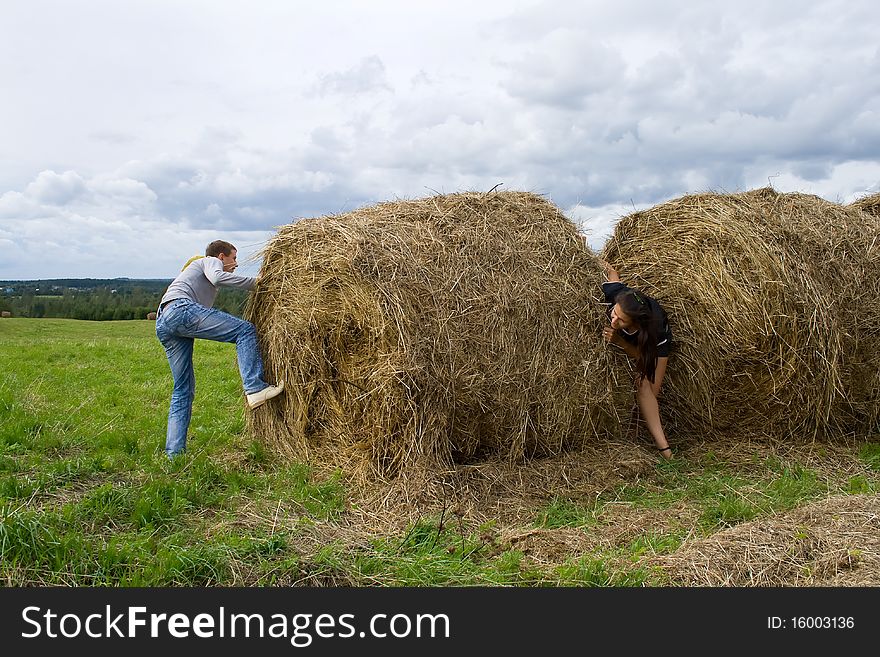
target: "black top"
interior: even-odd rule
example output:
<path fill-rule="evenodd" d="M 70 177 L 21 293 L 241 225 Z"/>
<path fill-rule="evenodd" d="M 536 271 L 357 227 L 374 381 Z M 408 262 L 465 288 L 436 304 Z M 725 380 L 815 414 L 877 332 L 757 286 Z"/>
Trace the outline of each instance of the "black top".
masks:
<path fill-rule="evenodd" d="M 657 331 L 658 335 L 657 352 L 658 357 L 668 357 L 672 343 L 672 334 L 669 326 L 666 312 L 656 300 L 617 281 L 607 281 L 602 284 L 602 289 L 606 300 L 607 308 L 606 313 L 610 319 L 611 310 L 616 302 L 617 296 L 625 292 L 634 291 L 638 293 L 640 297 L 644 299 L 649 306 L 653 317 L 657 318 L 660 324 Z M 629 343 L 637 345 L 638 328 L 633 334 L 621 329 L 619 332 L 623 339 Z"/>

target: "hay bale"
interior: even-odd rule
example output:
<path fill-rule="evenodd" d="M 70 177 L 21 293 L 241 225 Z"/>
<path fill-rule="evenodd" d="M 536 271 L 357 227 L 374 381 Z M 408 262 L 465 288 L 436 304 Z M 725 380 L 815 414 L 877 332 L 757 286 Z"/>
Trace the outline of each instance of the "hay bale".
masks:
<path fill-rule="evenodd" d="M 148 312 L 146 316 L 147 321 L 148 320 L 156 320 L 157 318 L 157 313 L 155 312 Z"/>
<path fill-rule="evenodd" d="M 0 317 L 7 318 L 11 317 L 12 315 L 13 314 L 9 311 L 4 311 L 0 312 Z"/>
<path fill-rule="evenodd" d="M 880 193 L 877 194 L 869 195 L 863 197 L 851 203 L 847 206 L 873 215 L 880 218 Z"/>
<path fill-rule="evenodd" d="M 258 327 L 268 369 L 288 385 L 286 396 L 248 416 L 250 429 L 295 456 L 339 463 L 349 472 L 399 473 L 402 468 L 428 462 L 432 467 L 491 455 L 518 459 L 528 455 L 553 453 L 619 430 L 620 386 L 609 386 L 610 357 L 600 335 L 604 318 L 600 298 L 601 266 L 570 221 L 546 199 L 526 192 L 452 194 L 389 202 L 343 214 L 301 220 L 281 228 L 264 249 L 260 281 L 245 313 Z"/>
<path fill-rule="evenodd" d="M 880 262 L 880 222 L 866 213 L 805 194 L 783 194 L 768 188 L 733 194 L 708 193 L 689 195 L 622 218 L 602 254 L 617 267 L 623 280 L 655 297 L 667 308 L 678 347 L 670 362 L 662 407 L 675 430 L 696 433 L 712 430 L 745 430 L 756 427 L 776 433 L 813 437 L 826 432 L 845 432 L 875 428 L 880 410 L 880 359 L 877 348 L 880 326 Z"/>

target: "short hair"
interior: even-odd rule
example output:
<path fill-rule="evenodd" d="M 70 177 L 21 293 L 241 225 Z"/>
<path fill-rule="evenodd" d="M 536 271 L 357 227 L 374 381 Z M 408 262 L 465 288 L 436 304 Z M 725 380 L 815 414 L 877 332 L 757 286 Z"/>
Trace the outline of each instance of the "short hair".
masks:
<path fill-rule="evenodd" d="M 222 240 L 215 240 L 208 245 L 205 252 L 205 256 L 211 256 L 215 257 L 221 254 L 226 255 L 231 255 L 233 251 L 237 251 L 236 247 L 230 243 Z"/>

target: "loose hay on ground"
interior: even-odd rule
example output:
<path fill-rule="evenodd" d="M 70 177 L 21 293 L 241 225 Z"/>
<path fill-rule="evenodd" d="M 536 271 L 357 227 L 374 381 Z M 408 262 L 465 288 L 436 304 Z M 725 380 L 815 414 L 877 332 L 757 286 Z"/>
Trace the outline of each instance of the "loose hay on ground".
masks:
<path fill-rule="evenodd" d="M 746 522 L 702 540 L 688 543 L 672 554 L 649 559 L 649 563 L 664 570 L 672 585 L 691 586 L 880 586 L 880 495 L 848 495 L 829 498 L 768 519 Z"/>
<path fill-rule="evenodd" d="M 376 541 L 400 541 L 415 523 L 437 524 L 441 518 L 467 536 L 491 526 L 498 548 L 522 552 L 524 565 L 537 568 L 553 579 L 553 569 L 586 557 L 604 559 L 610 571 L 626 572 L 643 567 L 651 573 L 648 585 L 664 583 L 649 567 L 670 565 L 655 562 L 656 555 L 646 552 L 637 563 L 632 562 L 634 542 L 641 541 L 650 551 L 650 536 L 685 541 L 672 558 L 680 558 L 691 545 L 704 545 L 734 529 L 700 539 L 703 508 L 699 499 L 684 498 L 659 505 L 617 498 L 616 491 L 634 483 L 650 493 L 661 493 L 668 483 L 652 452 L 639 445 L 609 440 L 593 447 L 515 464 L 500 459 L 460 467 L 443 481 L 434 481 L 418 498 L 394 481 L 374 483 L 371 487 L 347 490 L 345 508 L 329 519 L 314 517 L 282 487 L 259 499 L 242 494 L 233 515 L 219 515 L 211 534 L 226 535 L 232 527 L 283 536 L 291 554 L 297 555 L 301 569 L 277 574 L 280 582 L 301 585 L 368 585 L 373 582 L 356 573 L 335 569 L 319 556 L 329 550 L 344 562 L 359 555 L 376 556 Z M 698 469 L 701 462 L 723 463 L 733 476 L 759 481 L 777 478 L 782 468 L 808 468 L 832 490 L 840 490 L 853 477 L 870 477 L 870 467 L 858 457 L 858 450 L 836 443 L 797 444 L 759 436 L 734 437 L 696 443 L 684 450 L 683 459 Z M 538 527 L 540 517 L 554 498 L 597 511 L 587 526 L 552 528 Z M 840 571 L 831 580 L 806 579 L 793 568 L 782 575 L 792 577 L 783 584 L 845 586 L 856 584 L 872 558 L 869 549 L 859 555 L 860 568 Z M 759 522 L 784 520 L 797 510 L 753 522 L 753 535 L 760 536 Z M 673 568 L 666 575 L 678 585 L 687 583 Z M 829 520 L 819 511 L 809 516 L 821 524 Z M 760 556 L 763 550 L 757 549 L 748 554 Z M 277 464 L 283 468 L 284 458 L 279 455 Z M 807 528 L 812 520 L 799 523 Z"/>

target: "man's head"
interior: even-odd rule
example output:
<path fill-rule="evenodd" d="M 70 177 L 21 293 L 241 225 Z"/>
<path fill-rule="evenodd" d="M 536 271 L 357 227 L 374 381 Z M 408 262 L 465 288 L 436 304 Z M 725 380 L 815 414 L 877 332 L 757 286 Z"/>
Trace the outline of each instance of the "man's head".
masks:
<path fill-rule="evenodd" d="M 230 243 L 222 240 L 215 240 L 206 247 L 205 255 L 208 256 L 217 257 L 221 254 L 229 255 L 234 251 L 236 251 L 236 247 Z"/>
<path fill-rule="evenodd" d="M 231 243 L 220 240 L 215 240 L 208 245 L 204 255 L 219 258 L 223 264 L 224 271 L 233 272 L 237 267 L 237 249 Z"/>

